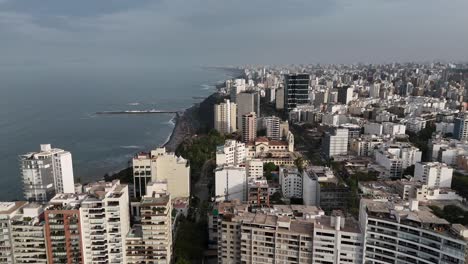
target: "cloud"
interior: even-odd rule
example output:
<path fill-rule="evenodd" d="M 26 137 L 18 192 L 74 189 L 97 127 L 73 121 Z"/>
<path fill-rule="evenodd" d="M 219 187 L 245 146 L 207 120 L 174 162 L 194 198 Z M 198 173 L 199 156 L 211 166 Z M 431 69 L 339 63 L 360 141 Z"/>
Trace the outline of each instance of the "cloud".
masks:
<path fill-rule="evenodd" d="M 457 10 L 467 10 L 468 2 L 461 0 L 444 1 L 440 0 L 323 0 L 319 1 L 303 0 L 278 1 L 258 0 L 223 1 L 219 0 L 144 0 L 140 1 L 120 0 L 84 0 L 78 1 L 48 0 L 0 0 L 0 50 L 4 55 L 0 64 L 20 64 L 25 61 L 35 61 L 51 65 L 86 65 L 105 67 L 127 66 L 132 67 L 159 64 L 219 64 L 347 62 L 363 61 L 376 62 L 399 60 L 468 59 L 468 35 L 462 34 L 468 18 Z"/>

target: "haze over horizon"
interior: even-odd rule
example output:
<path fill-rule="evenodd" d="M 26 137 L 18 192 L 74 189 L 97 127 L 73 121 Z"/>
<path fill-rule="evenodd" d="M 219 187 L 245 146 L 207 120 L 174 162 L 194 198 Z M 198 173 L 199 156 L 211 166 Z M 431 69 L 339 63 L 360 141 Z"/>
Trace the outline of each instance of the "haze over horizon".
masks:
<path fill-rule="evenodd" d="M 318 63 L 344 63 L 365 62 L 378 63 L 400 61 L 468 61 L 468 35 L 466 29 L 468 18 L 463 10 L 468 10 L 468 0 L 357 0 L 353 1 L 339 0 L 310 1 L 304 0 L 276 1 L 258 0 L 242 1 L 196 0 L 191 1 L 171 0 L 143 0 L 139 1 L 119 0 L 88 0 L 74 1 L 52 0 L 0 0 L 0 50 L 2 59 L 0 69 L 19 69 L 31 67 L 47 68 L 112 68 L 116 67 L 133 68 L 172 65 L 216 65 Z"/>

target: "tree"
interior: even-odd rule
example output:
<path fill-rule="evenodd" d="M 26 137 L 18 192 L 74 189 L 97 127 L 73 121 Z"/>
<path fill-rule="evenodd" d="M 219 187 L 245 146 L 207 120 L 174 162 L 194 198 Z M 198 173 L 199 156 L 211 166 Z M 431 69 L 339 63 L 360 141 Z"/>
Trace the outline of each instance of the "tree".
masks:
<path fill-rule="evenodd" d="M 266 163 L 264 163 L 263 167 L 264 171 L 264 175 L 266 179 L 270 181 L 274 179 L 273 178 L 272 172 L 277 170 L 278 168 L 274 163 L 270 162 Z"/>
<path fill-rule="evenodd" d="M 297 167 L 300 172 L 302 172 L 304 169 L 304 165 L 305 167 L 304 163 L 305 163 L 303 158 L 302 157 L 298 157 L 294 162 L 296 167 Z"/>
<path fill-rule="evenodd" d="M 176 264 L 190 264 L 190 262 L 184 258 L 183 257 L 179 258 L 176 262 Z"/>

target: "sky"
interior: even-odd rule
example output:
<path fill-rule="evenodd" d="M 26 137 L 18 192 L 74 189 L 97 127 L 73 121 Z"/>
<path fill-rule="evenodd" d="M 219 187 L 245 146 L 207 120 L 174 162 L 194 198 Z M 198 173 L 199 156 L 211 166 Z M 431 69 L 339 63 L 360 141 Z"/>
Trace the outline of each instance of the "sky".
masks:
<path fill-rule="evenodd" d="M 151 65 L 202 65 L 209 66 L 259 64 L 341 63 L 368 62 L 372 63 L 445 60 L 443 61 L 468 61 L 468 0 L 289 0 L 285 1 L 269 0 L 26 0 L 0 0 L 0 68 L 49 67 L 129 67 L 136 68 Z"/>

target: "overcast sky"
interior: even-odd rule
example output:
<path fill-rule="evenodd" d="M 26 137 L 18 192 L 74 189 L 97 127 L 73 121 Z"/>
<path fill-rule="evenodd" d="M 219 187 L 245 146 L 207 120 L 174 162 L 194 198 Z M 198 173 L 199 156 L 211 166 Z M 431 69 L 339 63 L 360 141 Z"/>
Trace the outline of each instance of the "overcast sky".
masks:
<path fill-rule="evenodd" d="M 468 60 L 468 0 L 247 0 L 32 0 L 0 0 L 0 67 L 21 67 L 29 65 L 39 65 L 54 67 L 97 65 L 103 67 L 122 65 L 133 67 L 149 65 L 179 64 L 200 65 L 315 63 L 389 62 L 398 61 Z"/>

